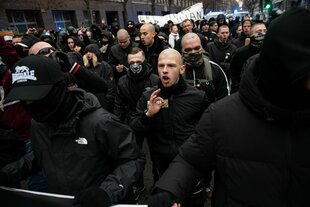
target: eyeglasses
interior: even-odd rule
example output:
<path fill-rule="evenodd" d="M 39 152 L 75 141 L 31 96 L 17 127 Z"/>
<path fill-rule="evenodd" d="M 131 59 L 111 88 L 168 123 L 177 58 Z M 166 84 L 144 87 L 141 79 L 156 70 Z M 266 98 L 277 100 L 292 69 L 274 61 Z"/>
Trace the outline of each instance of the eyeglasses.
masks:
<path fill-rule="evenodd" d="M 40 50 L 39 50 L 37 54 L 42 55 L 47 55 L 55 51 L 56 51 L 56 49 L 52 47 L 46 47 L 48 48 L 43 48 Z"/>

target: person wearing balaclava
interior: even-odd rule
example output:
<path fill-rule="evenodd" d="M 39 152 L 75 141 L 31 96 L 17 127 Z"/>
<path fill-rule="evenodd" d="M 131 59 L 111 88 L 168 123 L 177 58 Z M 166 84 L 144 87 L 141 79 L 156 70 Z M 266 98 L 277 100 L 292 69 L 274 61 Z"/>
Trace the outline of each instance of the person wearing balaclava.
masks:
<path fill-rule="evenodd" d="M 188 85 L 181 75 L 185 70 L 185 65 L 183 65 L 182 57 L 177 50 L 169 48 L 164 50 L 159 54 L 158 63 L 158 73 L 160 80 L 157 85 L 144 92 L 137 104 L 136 111 L 133 115 L 130 125 L 136 133 L 142 133 L 147 139 L 151 155 L 156 163 L 157 171 L 160 177 L 168 167 L 170 163 L 178 152 L 179 147 L 184 143 L 193 131 L 202 113 L 210 103 L 207 98 L 206 94 L 202 91 L 196 89 L 192 86 Z M 206 192 L 201 182 L 194 191 L 193 189 L 193 194 L 189 193 L 188 198 L 194 194 L 193 198 L 189 198 L 188 203 L 191 207 L 203 206 Z"/>
<path fill-rule="evenodd" d="M 213 102 L 225 97 L 229 94 L 229 87 L 228 82 L 226 76 L 224 72 L 218 65 L 213 62 L 209 60 L 208 54 L 203 50 L 200 39 L 198 35 L 194 33 L 188 33 L 183 36 L 181 44 L 182 46 L 182 55 L 186 70 L 184 74 L 185 80 L 192 85 L 197 88 L 204 91 L 207 94 L 210 101 Z"/>
<path fill-rule="evenodd" d="M 122 202 L 128 203 L 126 196 L 130 195 L 131 188 L 143 171 L 145 162 L 142 153 L 135 144 L 133 131 L 119 121 L 116 116 L 103 109 L 94 95 L 78 88 L 68 89 L 60 65 L 50 58 L 40 55 L 32 55 L 19 61 L 12 67 L 12 89 L 6 98 L 6 101 L 20 100 L 24 108 L 33 118 L 31 125 L 33 152 L 33 157 L 24 157 L 18 162 L 13 163 L 0 170 L 1 180 L 1 185 L 9 186 L 12 181 L 20 180 L 38 169 L 43 169 L 49 192 L 54 193 L 74 196 L 73 203 L 83 207 L 107 207 Z M 23 200 L 15 200 L 16 206 L 23 206 Z"/>
<path fill-rule="evenodd" d="M 260 52 L 265 36 L 267 31 L 266 27 L 264 23 L 257 23 L 252 26 L 252 27 L 250 31 L 250 37 L 251 41 L 249 45 L 241 47 L 236 50 L 234 55 L 231 61 L 230 67 L 231 73 L 231 93 L 237 92 L 239 90 L 239 86 L 243 71 L 243 67 L 247 60 L 247 59 L 256 54 Z"/>
<path fill-rule="evenodd" d="M 91 45 L 86 46 L 84 52 L 83 58 L 84 66 L 89 70 L 93 72 L 99 76 L 105 79 L 106 79 L 110 86 L 107 92 L 105 93 L 94 93 L 97 97 L 98 98 L 101 105 L 110 112 L 113 112 L 115 93 L 115 84 L 114 80 L 113 71 L 110 65 L 102 59 L 98 45 L 94 44 L 89 44 Z"/>
<path fill-rule="evenodd" d="M 157 75 L 153 73 L 152 66 L 147 64 L 144 53 L 141 49 L 137 47 L 133 47 L 128 54 L 128 61 L 129 65 L 128 67 L 127 74 L 121 77 L 118 82 L 116 92 L 114 109 L 114 113 L 123 123 L 128 124 L 130 123 L 130 118 L 136 111 L 136 107 L 137 103 L 141 96 L 143 92 L 154 86 L 158 84 L 159 79 Z M 142 174 L 138 181 L 135 185 L 134 190 L 134 197 L 138 199 L 140 195 L 145 189 L 143 176 Z M 144 135 L 140 133 L 136 133 L 136 139 L 138 146 L 142 149 L 143 147 Z M 153 163 L 153 170 L 155 163 Z"/>
<path fill-rule="evenodd" d="M 310 68 L 310 43 L 309 38 L 310 28 L 304 25 L 310 21 L 310 11 L 304 8 L 294 8 L 284 13 L 272 22 L 268 29 L 260 54 L 253 56 L 248 64 L 244 75 L 241 81 L 239 92 L 217 102 L 208 108 L 204 113 L 197 126 L 195 131 L 185 144 L 179 149 L 179 153 L 161 178 L 155 185 L 154 190 L 155 194 L 150 197 L 149 207 L 177 206 L 178 203 L 183 207 L 182 202 L 197 180 L 213 169 L 215 176 L 212 206 L 216 207 L 233 206 L 290 206 L 294 207 L 307 206 L 310 202 L 309 192 L 310 180 L 310 128 L 310 90 L 309 86 Z M 294 25 L 295 30 L 287 30 L 287 25 Z"/>
<path fill-rule="evenodd" d="M 140 38 L 139 31 L 136 27 L 134 22 L 131 20 L 129 20 L 126 25 L 126 28 L 125 28 L 128 32 L 131 38 L 132 43 L 133 42 L 140 43 Z"/>

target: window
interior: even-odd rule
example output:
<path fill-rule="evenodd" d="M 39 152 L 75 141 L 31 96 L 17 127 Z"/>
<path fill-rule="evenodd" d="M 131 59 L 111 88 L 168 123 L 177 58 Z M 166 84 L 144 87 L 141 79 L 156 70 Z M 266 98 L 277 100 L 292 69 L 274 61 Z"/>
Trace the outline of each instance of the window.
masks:
<path fill-rule="evenodd" d="M 27 32 L 28 28 L 37 27 L 35 28 L 42 27 L 43 27 L 42 18 L 39 11 L 35 10 L 22 10 L 24 11 L 18 10 L 6 10 L 6 13 L 10 27 L 14 28 L 15 32 L 18 33 L 23 33 Z"/>
<path fill-rule="evenodd" d="M 83 11 L 84 21 L 84 26 L 89 27 L 93 24 L 97 24 L 99 25 L 101 20 L 100 16 L 100 12 L 98 11 L 91 11 L 92 15 L 92 17 L 91 21 L 89 20 L 88 11 L 86 10 Z"/>
<path fill-rule="evenodd" d="M 69 26 L 74 25 L 75 21 L 74 20 L 74 12 L 72 11 L 66 11 L 52 10 L 53 18 L 56 29 L 57 30 L 59 31 L 60 30 L 63 28 L 67 28 Z"/>

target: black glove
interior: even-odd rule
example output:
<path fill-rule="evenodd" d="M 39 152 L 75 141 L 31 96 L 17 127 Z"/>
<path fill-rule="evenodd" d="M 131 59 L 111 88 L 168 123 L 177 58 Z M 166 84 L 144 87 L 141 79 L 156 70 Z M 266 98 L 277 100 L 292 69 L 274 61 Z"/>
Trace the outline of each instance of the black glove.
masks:
<path fill-rule="evenodd" d="M 60 51 L 56 51 L 52 53 L 49 57 L 51 58 L 58 63 L 59 63 L 63 72 L 69 72 L 75 64 L 75 61 L 69 56 L 65 53 Z"/>
<path fill-rule="evenodd" d="M 111 200 L 107 193 L 103 190 L 97 187 L 92 187 L 94 188 L 89 188 L 85 190 L 82 191 L 76 195 L 74 199 L 76 201 L 73 203 L 78 204 L 80 204 L 80 206 L 85 207 L 108 207 L 112 204 L 111 201 Z"/>
<path fill-rule="evenodd" d="M 5 173 L 1 172 L 0 173 L 0 186 L 7 186 L 8 184 L 8 177 Z"/>
<path fill-rule="evenodd" d="M 156 194 L 150 196 L 148 200 L 148 207 L 169 207 L 173 205 L 175 203 L 180 203 L 175 200 L 177 200 L 175 196 L 172 193 L 168 192 L 160 192 Z"/>

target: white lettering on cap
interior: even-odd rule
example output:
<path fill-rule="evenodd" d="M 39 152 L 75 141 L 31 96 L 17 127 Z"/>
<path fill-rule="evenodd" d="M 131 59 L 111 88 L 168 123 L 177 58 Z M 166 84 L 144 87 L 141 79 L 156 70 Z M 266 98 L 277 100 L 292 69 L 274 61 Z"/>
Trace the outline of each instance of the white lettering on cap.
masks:
<path fill-rule="evenodd" d="M 27 66 L 16 66 L 15 71 L 16 72 L 12 74 L 12 85 L 15 82 L 19 83 L 20 82 L 27 82 L 27 80 L 37 80 L 37 78 L 34 74 L 35 72 L 34 70 L 30 70 Z"/>

